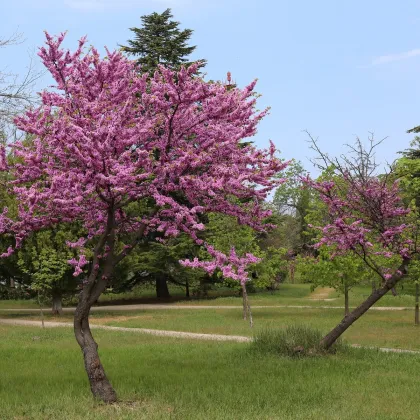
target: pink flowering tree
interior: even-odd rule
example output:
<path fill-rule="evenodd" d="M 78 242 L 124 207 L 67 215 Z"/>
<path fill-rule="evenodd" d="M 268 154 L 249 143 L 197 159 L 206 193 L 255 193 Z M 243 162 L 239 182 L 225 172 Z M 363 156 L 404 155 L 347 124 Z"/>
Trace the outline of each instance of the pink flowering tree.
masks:
<path fill-rule="evenodd" d="M 416 251 L 416 245 L 413 240 L 414 235 L 413 226 L 410 222 L 410 210 L 403 205 L 398 182 L 394 180 L 390 173 L 379 176 L 375 175 L 377 166 L 374 160 L 374 149 L 376 145 L 372 140 L 371 146 L 367 151 L 359 140 L 352 151 L 356 154 L 343 156 L 341 160 L 330 158 L 319 149 L 314 140 L 313 147 L 320 155 L 322 163 L 318 166 L 331 172 L 330 180 L 312 180 L 307 177 L 306 182 L 315 190 L 328 209 L 329 221 L 322 226 L 311 226 L 320 232 L 320 238 L 315 248 L 323 246 L 331 249 L 331 258 L 352 253 L 361 259 L 371 272 L 381 279 L 380 287 L 373 291 L 365 301 L 344 317 L 342 321 L 323 338 L 322 345 L 327 349 L 358 319 L 383 296 L 391 290 L 407 273 L 408 265 Z"/>
<path fill-rule="evenodd" d="M 246 320 L 248 314 L 251 328 L 253 325 L 252 315 L 245 283 L 249 280 L 248 266 L 259 263 L 262 260 L 250 253 L 246 253 L 243 257 L 238 256 L 234 248 L 233 247 L 228 255 L 216 250 L 215 248 L 209 245 L 205 245 L 207 251 L 213 259 L 210 261 L 200 261 L 197 257 L 192 260 L 184 260 L 180 261 L 180 264 L 186 267 L 199 268 L 204 270 L 211 275 L 218 269 L 220 270 L 224 278 L 231 279 L 240 283 L 242 291 L 243 305 L 243 319 Z"/>
<path fill-rule="evenodd" d="M 116 401 L 116 394 L 105 374 L 89 324 L 90 308 L 109 284 L 115 266 L 123 260 L 146 235 L 157 232 L 164 238 L 185 232 L 199 243 L 199 234 L 204 228 L 199 215 L 209 211 L 235 216 L 239 222 L 260 230 L 266 229 L 263 221 L 270 213 L 264 209 L 263 201 L 279 181 L 273 176 L 286 165 L 275 157 L 275 147 L 271 144 L 270 150 L 259 150 L 250 145 L 241 148 L 241 140 L 254 135 L 259 121 L 268 113 L 255 111 L 254 82 L 242 90 L 236 88 L 229 90 L 220 83 L 207 83 L 195 75 L 195 65 L 175 73 L 162 67 L 151 80 L 147 75 L 139 78 L 134 64 L 117 52 L 107 51 L 107 57 L 102 59 L 95 48 L 85 49 L 85 37 L 75 52 L 64 50 L 61 45 L 65 35 L 54 38 L 46 33 L 46 44 L 38 54 L 56 82 L 54 88 L 41 93 L 42 105 L 14 121 L 18 128 L 29 135 L 32 141 L 10 144 L 13 164 L 7 165 L 2 151 L 1 168 L 10 174 L 9 192 L 15 195 L 19 204 L 17 217 L 13 217 L 5 207 L 0 216 L 0 233 L 14 237 L 14 245 L 4 252 L 2 258 L 12 254 L 31 232 L 47 228 L 57 224 L 79 222 L 86 234 L 68 245 L 78 251 L 78 257 L 68 261 L 74 268 L 74 275 L 81 278 L 79 301 L 74 316 L 75 337 L 83 353 L 85 367 L 93 395 L 106 402 Z"/>

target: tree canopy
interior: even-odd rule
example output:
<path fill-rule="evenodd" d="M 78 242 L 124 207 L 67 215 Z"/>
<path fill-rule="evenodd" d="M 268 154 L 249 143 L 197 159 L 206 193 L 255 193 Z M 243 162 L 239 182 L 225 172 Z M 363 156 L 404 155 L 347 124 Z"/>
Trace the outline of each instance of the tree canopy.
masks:
<path fill-rule="evenodd" d="M 181 30 L 179 27 L 180 23 L 176 21 L 172 20 L 173 16 L 169 8 L 160 14 L 155 12 L 149 15 L 145 15 L 141 16 L 142 25 L 140 28 L 134 27 L 130 28 L 134 35 L 134 38 L 127 41 L 128 45 L 120 47 L 122 51 L 136 58 L 136 63 L 140 66 L 141 72 L 147 72 L 152 74 L 158 69 L 159 65 L 163 65 L 167 68 L 174 70 L 179 70 L 182 65 L 187 66 L 192 64 L 187 58 L 196 48 L 196 46 L 189 46 L 188 42 L 194 30 L 188 29 Z M 200 66 L 205 65 L 205 60 L 200 60 Z"/>

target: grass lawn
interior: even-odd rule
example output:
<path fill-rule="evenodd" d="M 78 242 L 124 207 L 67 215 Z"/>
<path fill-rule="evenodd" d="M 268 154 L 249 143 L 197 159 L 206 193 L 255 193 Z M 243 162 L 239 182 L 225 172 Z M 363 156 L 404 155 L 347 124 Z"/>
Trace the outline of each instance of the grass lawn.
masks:
<path fill-rule="evenodd" d="M 142 310 L 123 312 L 94 312 L 91 316 L 91 323 L 137 328 L 145 328 L 192 332 L 252 336 L 253 331 L 266 327 L 282 328 L 288 325 L 295 324 L 314 326 L 324 332 L 328 331 L 342 319 L 342 310 L 314 308 L 306 309 L 284 308 L 253 308 L 254 330 L 249 327 L 249 323 L 242 320 L 242 313 L 241 308 L 229 309 L 215 309 L 188 309 Z M 367 346 L 387 347 L 420 350 L 420 327 L 414 326 L 414 312 L 407 310 L 402 311 L 371 311 L 366 314 L 345 332 L 344 337 L 349 343 Z M 40 320 L 39 313 L 2 313 L 1 318 L 12 318 Z M 46 320 L 72 322 L 72 314 L 66 313 L 61 317 L 54 317 L 47 313 Z"/>
<path fill-rule="evenodd" d="M 26 308 L 30 309 L 35 308 L 33 309 L 39 308 L 39 306 L 37 302 L 33 300 L 0 300 L 0 309 L 19 309 Z"/>
<path fill-rule="evenodd" d="M 0 419 L 192 419 L 322 419 L 351 420 L 363 418 L 382 420 L 418 419 L 420 407 L 417 372 L 420 368 L 420 358 L 412 355 L 385 354 L 374 351 L 352 349 L 346 354 L 297 360 L 293 359 L 253 354 L 247 344 L 200 342 L 125 333 L 96 331 L 102 358 L 109 377 L 119 394 L 122 403 L 108 407 L 91 400 L 80 352 L 70 331 L 66 329 L 43 330 L 35 328 L 0 326 L 1 341 L 0 346 Z"/>
<path fill-rule="evenodd" d="M 258 306 L 293 305 L 324 306 L 344 306 L 344 297 L 332 289 L 328 296 L 329 300 L 316 300 L 311 292 L 311 286 L 307 284 L 291 284 L 285 283 L 280 285 L 279 289 L 273 293 L 268 291 L 264 291 L 250 294 L 251 305 Z M 195 299 L 185 300 L 182 288 L 175 286 L 171 286 L 170 291 L 172 299 L 163 303 L 174 303 L 179 306 L 186 305 L 208 306 L 241 305 L 242 301 L 241 297 L 231 289 L 226 288 L 210 291 L 208 299 Z M 99 300 L 100 305 L 144 303 L 162 303 L 156 300 L 154 288 L 136 288 L 130 292 L 119 294 L 106 293 L 101 296 Z M 390 293 L 382 298 L 375 306 L 414 307 L 414 296 L 407 294 L 402 294 L 408 291 L 407 286 L 398 296 L 394 296 Z M 354 307 L 361 303 L 370 293 L 372 289 L 368 286 L 358 286 L 350 291 L 350 305 Z M 30 300 L 21 300 L 17 301 L 7 300 L 0 300 L 0 309 L 27 308 L 38 308 L 37 302 Z M 74 306 L 78 303 L 76 297 L 70 302 L 70 306 Z M 319 289 L 315 289 L 315 294 Z"/>
<path fill-rule="evenodd" d="M 171 330 L 234 335 L 246 335 L 251 336 L 253 332 L 248 323 L 242 320 L 242 314 L 240 310 L 230 310 L 217 309 L 215 310 L 189 310 L 145 311 L 140 314 L 129 316 L 112 318 L 108 315 L 101 318 L 96 318 L 96 322 L 117 326 Z M 413 315 L 412 311 L 372 312 L 366 314 L 345 332 L 344 337 L 349 343 L 370 346 L 402 348 L 420 350 L 420 328 L 414 325 Z M 279 328 L 294 324 L 309 325 L 327 332 L 337 324 L 342 318 L 342 310 L 338 310 L 273 308 L 273 309 L 253 309 L 254 329 L 269 327 Z"/>

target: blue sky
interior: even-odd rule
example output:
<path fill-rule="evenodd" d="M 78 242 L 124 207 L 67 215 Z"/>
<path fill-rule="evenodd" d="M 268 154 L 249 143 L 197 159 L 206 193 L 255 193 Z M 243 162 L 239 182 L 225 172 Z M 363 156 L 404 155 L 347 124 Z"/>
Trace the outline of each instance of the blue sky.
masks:
<path fill-rule="evenodd" d="M 26 40 L 23 44 L 0 51 L 0 68 L 22 74 L 28 62 L 28 51 L 35 51 L 44 41 L 43 29 L 53 34 L 68 30 L 66 45 L 72 49 L 76 47 L 76 40 L 86 34 L 90 42 L 97 47 L 115 48 L 131 37 L 129 27 L 140 26 L 140 16 L 169 7 L 182 27 L 194 29 L 191 43 L 198 46 L 192 58 L 206 58 L 208 78 L 221 80 L 229 70 L 240 87 L 258 77 L 259 107 L 271 106 L 271 113 L 261 124 L 255 143 L 264 148 L 272 138 L 284 157 L 300 159 L 310 171 L 312 167 L 307 158 L 312 156 L 307 143 L 306 129 L 319 139 L 320 147 L 334 155 L 344 151 L 343 143 L 353 143 L 356 135 L 365 140 L 372 131 L 378 139 L 388 136 L 377 155 L 379 160 L 393 161 L 397 156 L 397 152 L 407 147 L 412 137 L 405 130 L 420 124 L 420 82 L 420 2 L 412 0 L 401 2 L 386 0 L 354 1 L 321 0 L 315 1 L 185 0 L 26 0 L 14 1 L 0 0 L 0 14 L 2 18 L 0 37 L 6 37 L 17 30 L 23 33 Z M 51 82 L 46 75 L 38 84 L 39 90 Z"/>

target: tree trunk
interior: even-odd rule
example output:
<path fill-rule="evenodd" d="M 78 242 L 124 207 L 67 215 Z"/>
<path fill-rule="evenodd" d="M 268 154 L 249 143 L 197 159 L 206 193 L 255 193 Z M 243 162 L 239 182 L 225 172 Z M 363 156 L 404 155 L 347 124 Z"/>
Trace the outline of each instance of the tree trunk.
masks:
<path fill-rule="evenodd" d="M 349 307 L 349 289 L 347 285 L 347 284 L 344 285 L 344 289 L 345 307 L 345 316 L 349 315 L 350 312 Z"/>
<path fill-rule="evenodd" d="M 63 311 L 62 306 L 62 292 L 58 290 L 53 290 L 52 295 L 52 313 L 55 315 L 62 315 Z"/>
<path fill-rule="evenodd" d="M 375 281 L 372 281 L 372 293 L 376 291 L 376 285 Z"/>
<path fill-rule="evenodd" d="M 330 348 L 338 338 L 374 304 L 398 283 L 407 271 L 407 267 L 410 260 L 405 258 L 398 269 L 399 273 L 395 274 L 389 279 L 379 288 L 372 292 L 370 296 L 361 304 L 350 313 L 334 328 L 321 340 L 320 345 L 326 349 Z"/>
<path fill-rule="evenodd" d="M 161 299 L 162 298 L 170 298 L 170 296 L 167 283 L 167 279 L 163 275 L 159 275 L 156 279 L 156 294 L 157 298 Z"/>
<path fill-rule="evenodd" d="M 242 289 L 243 307 L 243 319 L 246 320 L 247 320 L 247 295 L 246 288 L 245 284 L 241 284 Z"/>
<path fill-rule="evenodd" d="M 186 298 L 190 298 L 190 294 L 189 283 L 188 279 L 186 279 Z"/>
<path fill-rule="evenodd" d="M 415 325 L 419 325 L 420 322 L 419 317 L 419 304 L 420 286 L 418 282 L 417 282 L 415 286 Z"/>
<path fill-rule="evenodd" d="M 243 319 L 246 320 L 247 320 L 247 315 L 249 315 L 249 320 L 251 328 L 253 327 L 253 321 L 251 309 L 249 302 L 245 283 L 243 284 L 241 284 L 243 301 Z"/>
<path fill-rule="evenodd" d="M 117 396 L 106 375 L 98 354 L 98 346 L 93 337 L 90 328 L 88 319 L 91 306 L 88 301 L 83 290 L 74 315 L 74 330 L 77 341 L 83 353 L 85 369 L 87 373 L 92 393 L 95 397 L 106 403 L 111 403 L 117 401 Z"/>
<path fill-rule="evenodd" d="M 393 297 L 398 296 L 397 289 L 396 291 L 395 287 L 391 289 L 392 295 L 395 296 Z"/>
<path fill-rule="evenodd" d="M 106 403 L 114 403 L 117 399 L 117 395 L 106 375 L 98 354 L 98 346 L 92 335 L 89 324 L 89 315 L 91 307 L 104 291 L 112 275 L 115 266 L 124 258 L 128 255 L 133 246 L 127 250 L 125 249 L 117 255 L 114 255 L 116 237 L 115 230 L 115 208 L 109 207 L 108 212 L 106 229 L 100 238 L 95 247 L 89 275 L 83 283 L 83 287 L 79 296 L 79 301 L 74 314 L 74 331 L 76 339 L 83 353 L 84 363 L 90 385 L 91 390 L 94 397 L 99 399 Z M 136 239 L 134 245 L 137 243 L 138 239 L 142 237 L 146 228 L 144 223 L 137 232 Z M 103 254 L 106 250 L 106 258 L 100 258 Z"/>

